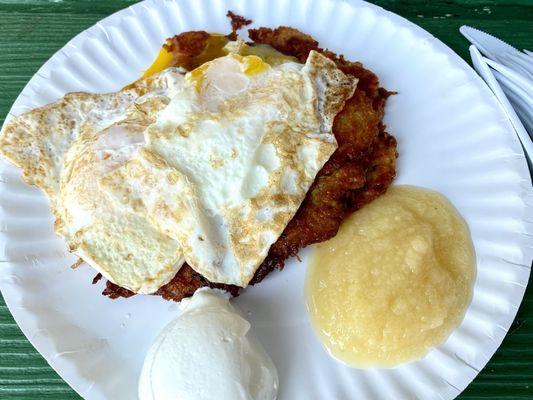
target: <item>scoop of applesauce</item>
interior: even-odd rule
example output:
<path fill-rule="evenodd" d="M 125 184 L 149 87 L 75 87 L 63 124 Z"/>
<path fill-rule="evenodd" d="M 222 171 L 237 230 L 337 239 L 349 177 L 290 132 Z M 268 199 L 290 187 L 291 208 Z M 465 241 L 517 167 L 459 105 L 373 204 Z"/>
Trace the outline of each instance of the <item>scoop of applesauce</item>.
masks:
<path fill-rule="evenodd" d="M 421 358 L 433 347 L 444 341 L 461 321 L 471 300 L 473 283 L 475 279 L 475 253 L 467 224 L 452 204 L 441 194 L 426 189 L 410 186 L 391 187 L 387 193 L 351 216 L 343 224 L 335 237 L 314 247 L 306 281 L 306 300 L 310 318 L 319 338 L 333 357 L 351 366 L 391 366 Z"/>

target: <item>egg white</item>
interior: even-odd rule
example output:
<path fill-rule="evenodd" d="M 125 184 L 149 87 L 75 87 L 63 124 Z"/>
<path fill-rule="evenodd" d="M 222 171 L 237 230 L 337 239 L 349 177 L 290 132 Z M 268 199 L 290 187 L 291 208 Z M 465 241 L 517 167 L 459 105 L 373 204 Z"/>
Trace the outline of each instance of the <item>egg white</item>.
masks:
<path fill-rule="evenodd" d="M 340 72 L 333 62 L 313 51 L 304 65 L 270 51 L 268 64 L 241 43 L 229 43 L 229 55 L 208 62 L 191 72 L 170 68 L 142 79 L 116 93 L 106 94 L 71 93 L 55 103 L 26 113 L 7 124 L 0 138 L 0 152 L 23 170 L 24 180 L 42 188 L 49 197 L 56 220 L 55 229 L 65 240 L 69 248 L 114 283 L 138 293 L 152 293 L 171 280 L 184 262 L 212 281 L 246 286 L 270 248 L 293 216 L 318 172 L 337 146 L 331 128 L 333 118 L 354 91 L 357 80 Z"/>
<path fill-rule="evenodd" d="M 143 130 L 151 123 L 156 111 L 164 106 L 166 101 L 182 83 L 184 75 L 175 69 L 168 69 L 157 75 L 142 80 L 116 93 L 106 94 L 70 93 L 57 102 L 31 111 L 16 118 L 6 126 L 0 138 L 0 150 L 5 157 L 23 169 L 23 177 L 29 183 L 35 184 L 46 192 L 56 218 L 55 231 L 64 238 L 68 248 L 114 283 L 138 293 L 151 293 L 172 279 L 183 263 L 183 257 L 177 242 L 157 230 L 144 218 L 131 213 L 125 213 L 106 198 L 97 185 L 98 176 L 108 173 L 126 162 L 144 142 Z"/>
<path fill-rule="evenodd" d="M 333 62 L 316 52 L 312 52 L 305 65 L 289 61 L 275 66 L 262 65 L 260 60 L 230 54 L 207 63 L 185 76 L 184 85 L 158 114 L 155 122 L 145 130 L 146 146 L 121 167 L 114 170 L 99 180 L 100 186 L 119 205 L 144 217 L 180 244 L 186 263 L 211 281 L 246 286 L 276 240 L 299 207 L 316 175 L 337 147 L 331 128 L 333 119 L 355 88 L 355 80 L 339 71 Z"/>

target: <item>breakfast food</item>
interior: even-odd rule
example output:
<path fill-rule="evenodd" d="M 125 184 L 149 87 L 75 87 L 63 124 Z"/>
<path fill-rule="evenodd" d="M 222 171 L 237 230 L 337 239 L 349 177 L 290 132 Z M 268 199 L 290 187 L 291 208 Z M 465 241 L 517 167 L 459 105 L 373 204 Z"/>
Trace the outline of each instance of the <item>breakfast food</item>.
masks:
<path fill-rule="evenodd" d="M 72 94 L 56 104 L 19 117 L 0 137 L 1 151 L 23 168 L 26 179 L 44 188 L 57 217 L 56 228 L 73 251 L 99 271 L 98 277 L 108 279 L 105 294 L 113 298 L 145 293 L 182 301 L 183 313 L 159 335 L 146 357 L 138 389 L 140 399 L 179 398 L 275 398 L 278 384 L 274 364 L 249 332 L 250 325 L 230 307 L 227 295 L 204 287 L 225 289 L 235 296 L 241 287 L 258 282 L 305 246 L 335 237 L 342 221 L 386 191 L 395 174 L 396 143 L 382 124 L 384 105 L 390 93 L 380 87 L 376 76 L 359 65 L 320 47 L 314 39 L 290 27 L 250 29 L 251 42 L 245 43 L 232 36 L 189 31 L 167 40 L 154 62 L 137 81 L 116 93 L 105 95 Z M 322 256 L 318 284 L 307 293 L 323 292 L 308 302 L 315 308 L 315 322 L 332 354 L 351 365 L 390 365 L 421 356 L 430 347 L 440 341 L 459 320 L 467 300 L 463 283 L 470 279 L 468 268 L 451 278 L 441 269 L 433 248 L 424 241 L 442 230 L 403 212 L 422 203 L 416 196 L 383 217 L 425 232 L 406 243 L 408 230 L 384 229 L 379 216 L 369 218 L 377 230 L 359 240 L 359 250 L 331 260 Z M 354 286 L 362 286 L 370 281 L 366 295 L 351 304 Z M 421 274 L 412 277 L 413 270 L 394 269 L 388 261 L 394 257 Z M 371 280 L 380 264 L 387 264 L 378 283 Z M 413 262 L 411 249 L 431 261 L 426 263 Z M 344 227 L 335 243 L 346 240 Z M 241 18 L 233 29 L 249 22 Z M 280 352 L 272 353 L 284 365 Z M 381 247 L 391 247 L 394 256 Z"/>
<path fill-rule="evenodd" d="M 64 237 L 70 249 L 114 283 L 138 293 L 153 293 L 172 278 L 185 260 L 197 272 L 213 282 L 246 286 L 274 242 L 295 213 L 318 172 L 337 147 L 331 128 L 334 117 L 354 90 L 357 80 L 342 73 L 331 60 L 316 52 L 310 54 L 305 65 L 289 61 L 271 66 L 255 55 L 240 55 L 243 43 L 229 42 L 227 55 L 207 62 L 185 75 L 172 67 L 114 95 L 129 100 L 122 112 L 92 124 L 91 114 L 78 109 L 81 125 L 60 132 L 72 140 L 66 144 L 49 121 L 66 110 L 63 102 L 30 112 L 9 124 L 2 139 L 2 152 L 15 161 L 34 182 L 43 181 L 53 198 L 57 232 Z M 31 139 L 31 159 L 18 141 Z M 95 96 L 93 101 L 99 104 L 108 102 L 107 96 Z M 46 161 L 51 160 L 56 164 L 52 175 Z M 73 117 L 67 116 L 60 123 L 69 124 Z M 140 94 L 137 86 L 147 87 Z M 39 119 L 34 126 L 27 123 Z"/>
<path fill-rule="evenodd" d="M 385 195 L 346 220 L 335 238 L 316 246 L 306 280 L 306 298 L 311 321 L 321 341 L 334 357 L 352 366 L 390 366 L 421 358 L 433 347 L 443 342 L 462 319 L 472 296 L 472 288 L 475 277 L 475 255 L 467 224 L 452 205 L 444 196 L 430 190 L 408 186 L 391 187 Z"/>
<path fill-rule="evenodd" d="M 277 398 L 278 378 L 276 368 L 260 343 L 250 331 L 250 324 L 236 312 L 229 302 L 229 295 L 219 290 L 204 288 L 198 290 L 192 298 L 184 300 L 180 305 L 182 310 L 179 316 L 167 325 L 155 340 L 146 356 L 139 381 L 139 400 L 176 399 L 210 400 L 215 399 L 226 400 L 273 400 Z"/>
<path fill-rule="evenodd" d="M 342 220 L 355 211 L 384 193 L 394 178 L 396 171 L 396 140 L 386 132 L 382 121 L 385 103 L 390 93 L 379 86 L 378 78 L 359 63 L 346 61 L 343 57 L 321 48 L 313 38 L 290 27 L 281 27 L 274 30 L 263 28 L 250 31 L 250 35 L 255 41 L 243 51 L 253 51 L 269 62 L 276 62 L 281 57 L 294 61 L 305 61 L 311 50 L 317 51 L 333 60 L 341 71 L 358 79 L 358 83 L 354 93 L 334 119 L 333 132 L 339 146 L 318 174 L 296 214 L 287 225 L 278 240 L 273 243 L 267 256 L 251 280 L 252 284 L 258 283 L 268 274 L 276 268 L 282 269 L 286 259 L 297 254 L 300 249 L 311 244 L 327 240 L 335 235 Z M 228 39 L 220 35 L 211 35 L 205 32 L 185 32 L 170 39 L 150 69 L 158 71 L 174 64 L 188 68 L 220 54 L 219 48 L 225 46 Z M 239 287 L 232 285 L 218 285 L 211 282 L 185 264 L 168 284 L 161 287 L 155 294 L 176 301 L 191 295 L 199 286 L 221 287 L 237 295 Z M 104 294 L 112 298 L 131 296 L 135 294 L 108 281 Z"/>
<path fill-rule="evenodd" d="M 275 30 L 249 30 L 256 43 L 247 44 L 236 39 L 236 31 L 227 36 L 199 31 L 180 34 L 167 41 L 154 63 L 141 79 L 116 93 L 103 95 L 72 93 L 56 103 L 26 113 L 7 124 L 0 138 L 0 152 L 23 170 L 23 179 L 42 188 L 50 199 L 58 233 L 65 238 L 69 249 L 100 272 L 94 281 L 103 276 L 109 280 L 104 295 L 129 297 L 135 293 L 153 293 L 178 301 L 204 286 L 223 288 L 235 295 L 240 287 L 257 282 L 304 246 L 333 237 L 344 217 L 384 192 L 395 175 L 396 141 L 385 132 L 381 121 L 388 92 L 380 88 L 376 76 L 362 67 L 321 48 L 313 39 L 291 28 L 282 27 Z M 250 21 L 231 15 L 234 30 Z"/>
<path fill-rule="evenodd" d="M 110 206 L 110 202 L 98 186 L 98 179 L 126 162 L 144 142 L 143 131 L 153 120 L 157 111 L 164 106 L 161 93 L 168 93 L 176 90 L 183 77 L 174 70 L 167 70 L 156 76 L 142 80 L 116 93 L 102 95 L 83 93 L 72 93 L 55 103 L 27 112 L 6 125 L 0 140 L 0 151 L 9 160 L 22 169 L 24 181 L 42 188 L 50 200 L 52 210 L 56 218 L 55 231 L 64 238 L 70 251 L 75 252 L 105 276 L 137 292 L 151 293 L 170 280 L 184 261 L 178 245 L 173 239 L 156 230 L 146 219 Z"/>
<path fill-rule="evenodd" d="M 177 242 L 185 260 L 196 271 L 213 282 L 246 286 L 265 257 L 271 244 L 277 239 L 298 208 L 318 172 L 337 147 L 331 128 L 334 117 L 354 91 L 356 80 L 340 72 L 331 60 L 316 52 L 311 52 L 304 65 L 291 62 L 271 66 L 255 55 L 240 56 L 239 44 L 229 42 L 236 47 L 230 54 L 205 63 L 184 76 L 183 86 L 158 114 L 156 121 L 143 132 L 148 146 L 142 148 L 123 165 L 110 172 L 99 181 L 100 188 L 118 208 L 145 218 L 158 230 Z"/>

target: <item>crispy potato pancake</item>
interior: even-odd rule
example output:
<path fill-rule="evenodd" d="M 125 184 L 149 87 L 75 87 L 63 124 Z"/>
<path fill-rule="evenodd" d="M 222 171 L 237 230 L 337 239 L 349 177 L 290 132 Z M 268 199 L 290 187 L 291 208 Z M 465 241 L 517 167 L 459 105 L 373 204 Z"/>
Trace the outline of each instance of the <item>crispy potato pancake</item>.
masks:
<path fill-rule="evenodd" d="M 292 28 L 283 26 L 276 29 L 262 28 L 248 30 L 252 44 L 266 44 L 287 55 L 295 57 L 301 62 L 305 62 L 310 51 L 318 51 L 334 61 L 343 72 L 360 79 L 355 93 L 346 103 L 342 111 L 335 118 L 333 131 L 338 143 L 338 148 L 318 174 L 299 209 L 282 234 L 271 247 L 267 257 L 257 271 L 251 283 L 256 284 L 266 277 L 272 270 L 283 268 L 286 259 L 296 255 L 300 249 L 312 244 L 324 241 L 336 235 L 342 221 L 349 215 L 385 192 L 395 176 L 397 152 L 395 138 L 386 132 L 382 121 L 384 107 L 387 99 L 392 93 L 380 87 L 377 76 L 357 62 L 351 62 L 332 52 L 319 47 L 319 43 L 310 36 Z M 206 61 L 207 57 L 216 57 L 207 32 L 184 32 L 169 39 L 167 49 L 173 51 L 173 65 L 190 69 Z M 185 264 L 171 281 L 154 293 L 168 300 L 178 301 L 190 296 L 200 287 L 206 286 L 225 289 L 235 296 L 240 288 L 233 285 L 217 284 L 210 282 Z M 103 294 L 111 298 L 129 297 L 135 294 L 108 281 Z M 235 24 L 231 37 L 235 37 L 235 30 L 251 22 L 232 13 L 227 14 Z"/>

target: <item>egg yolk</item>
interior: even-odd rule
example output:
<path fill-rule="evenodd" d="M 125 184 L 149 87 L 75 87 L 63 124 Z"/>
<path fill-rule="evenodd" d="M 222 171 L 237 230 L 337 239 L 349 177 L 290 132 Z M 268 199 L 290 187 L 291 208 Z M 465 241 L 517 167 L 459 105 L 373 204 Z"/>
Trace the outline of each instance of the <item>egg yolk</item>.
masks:
<path fill-rule="evenodd" d="M 262 73 L 270 66 L 259 57 L 254 55 L 244 56 L 236 54 L 229 55 L 240 64 L 240 68 L 243 74 L 247 76 L 253 76 Z M 186 79 L 193 83 L 197 92 L 200 92 L 206 75 L 207 70 L 210 64 L 205 63 L 188 73 Z"/>
<path fill-rule="evenodd" d="M 160 72 L 172 65 L 179 66 L 192 70 L 187 75 L 187 79 L 192 82 L 197 92 L 201 91 L 207 69 L 209 65 L 208 62 L 220 57 L 228 55 L 228 50 L 224 49 L 228 41 L 227 37 L 220 34 L 213 33 L 207 40 L 205 48 L 201 54 L 188 60 L 186 65 L 175 65 L 174 54 L 163 46 L 152 64 L 143 74 L 143 78 Z M 239 63 L 242 73 L 247 76 L 253 76 L 262 73 L 268 68 L 269 64 L 262 59 L 266 56 L 270 57 L 278 53 L 272 49 L 254 48 L 243 45 L 245 55 L 235 54 L 231 54 L 231 57 Z M 166 45 L 171 45 L 171 39 L 167 40 Z M 254 51 L 258 51 L 259 55 L 253 54 Z"/>
<path fill-rule="evenodd" d="M 167 51 L 163 46 L 159 52 L 156 58 L 150 67 L 143 73 L 143 77 L 146 77 L 150 75 L 155 74 L 162 71 L 170 66 L 173 56 L 172 52 Z M 167 45 L 169 42 L 167 39 Z"/>
<path fill-rule="evenodd" d="M 198 67 L 187 74 L 187 79 L 193 82 L 195 88 L 197 92 L 200 92 L 202 87 L 205 76 L 205 73 L 209 65 L 208 64 L 204 64 L 199 67 Z"/>
<path fill-rule="evenodd" d="M 202 65 L 207 62 L 215 59 L 221 57 L 226 56 L 228 52 L 224 48 L 229 41 L 227 37 L 218 33 L 210 33 L 210 37 L 207 39 L 206 46 L 202 52 L 202 53 L 190 60 L 189 65 L 183 65 L 184 68 L 188 70 L 192 70 Z"/>
<path fill-rule="evenodd" d="M 193 69 L 211 60 L 227 55 L 227 53 L 224 49 L 224 47 L 228 42 L 227 36 L 215 33 L 212 33 L 210 37 L 207 39 L 205 47 L 201 54 L 187 61 L 187 65 L 173 65 L 179 67 L 183 67 L 186 69 Z M 152 64 L 143 74 L 144 77 L 158 73 L 171 66 L 173 59 L 173 53 L 169 51 L 163 46 L 160 50 L 156 58 Z M 170 45 L 172 40 L 167 40 L 165 45 Z"/>
<path fill-rule="evenodd" d="M 262 73 L 268 66 L 268 64 L 264 62 L 261 58 L 255 55 L 241 56 L 236 55 L 233 57 L 237 58 L 243 67 L 243 71 L 245 75 L 250 76 L 256 75 Z"/>

